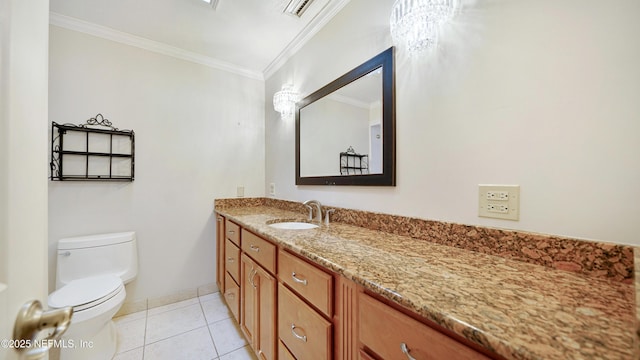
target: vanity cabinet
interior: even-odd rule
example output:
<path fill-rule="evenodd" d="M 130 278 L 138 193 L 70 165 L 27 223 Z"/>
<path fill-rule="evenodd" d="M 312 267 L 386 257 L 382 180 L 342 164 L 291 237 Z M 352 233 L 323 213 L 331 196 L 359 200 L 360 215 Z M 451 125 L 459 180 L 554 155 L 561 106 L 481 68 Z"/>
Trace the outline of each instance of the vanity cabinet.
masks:
<path fill-rule="evenodd" d="M 276 319 L 276 281 L 274 277 L 244 252 L 241 257 L 241 317 L 240 326 L 246 338 L 260 359 L 268 360 L 272 360 L 276 358 L 276 333 L 275 329 Z"/>
<path fill-rule="evenodd" d="M 262 360 L 354 360 L 358 359 L 367 360 L 424 359 L 469 360 L 500 359 L 471 343 L 388 300 L 367 292 L 361 285 L 329 271 L 245 229 L 228 219 L 218 215 L 217 247 L 218 251 L 217 265 L 219 286 L 223 289 L 226 302 L 255 353 Z"/>

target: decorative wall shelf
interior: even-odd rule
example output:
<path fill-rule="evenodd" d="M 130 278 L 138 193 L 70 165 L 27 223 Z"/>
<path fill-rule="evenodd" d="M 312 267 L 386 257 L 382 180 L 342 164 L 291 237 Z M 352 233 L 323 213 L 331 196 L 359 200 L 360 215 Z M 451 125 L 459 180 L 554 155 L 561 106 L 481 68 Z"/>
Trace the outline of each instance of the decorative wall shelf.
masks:
<path fill-rule="evenodd" d="M 59 124 L 52 121 L 51 144 L 51 160 L 50 164 L 51 172 L 50 179 L 56 181 L 134 181 L 134 159 L 135 139 L 133 130 L 119 130 L 111 125 L 113 124 L 98 113 L 95 118 L 88 119 L 86 124 L 77 125 L 71 124 Z"/>
<path fill-rule="evenodd" d="M 364 154 L 357 154 L 351 145 L 346 152 L 340 152 L 340 175 L 358 175 L 369 174 L 368 159 L 368 155 Z"/>

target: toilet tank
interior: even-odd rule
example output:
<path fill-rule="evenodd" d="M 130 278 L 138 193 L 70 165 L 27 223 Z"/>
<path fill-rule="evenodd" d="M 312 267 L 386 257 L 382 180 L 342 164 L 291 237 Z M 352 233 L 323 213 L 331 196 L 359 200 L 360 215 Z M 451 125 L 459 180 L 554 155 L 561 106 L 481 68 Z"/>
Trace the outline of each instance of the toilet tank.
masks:
<path fill-rule="evenodd" d="M 59 239 L 57 249 L 56 289 L 60 288 L 71 281 L 77 279 L 100 275 L 111 274 L 120 277 L 125 284 L 131 281 L 137 276 L 138 268 L 137 243 L 135 232 L 122 232 Z"/>

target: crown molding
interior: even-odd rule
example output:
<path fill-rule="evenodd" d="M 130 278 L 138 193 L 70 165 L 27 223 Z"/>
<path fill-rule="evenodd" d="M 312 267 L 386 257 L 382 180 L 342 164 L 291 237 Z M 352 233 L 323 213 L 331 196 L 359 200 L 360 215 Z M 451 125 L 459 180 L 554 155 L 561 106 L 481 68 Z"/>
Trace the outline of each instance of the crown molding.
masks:
<path fill-rule="evenodd" d="M 264 70 L 264 79 L 267 79 L 271 76 L 292 56 L 331 20 L 338 13 L 351 1 L 349 0 L 336 0 L 328 2 L 325 9 L 321 10 L 317 16 L 312 20 L 307 25 Z"/>
<path fill-rule="evenodd" d="M 264 81 L 264 77 L 263 73 L 239 67 L 233 64 L 163 43 L 151 40 L 85 21 L 50 11 L 50 24 L 59 27 L 87 34 L 161 54 L 202 65 L 236 74 L 250 78 Z"/>

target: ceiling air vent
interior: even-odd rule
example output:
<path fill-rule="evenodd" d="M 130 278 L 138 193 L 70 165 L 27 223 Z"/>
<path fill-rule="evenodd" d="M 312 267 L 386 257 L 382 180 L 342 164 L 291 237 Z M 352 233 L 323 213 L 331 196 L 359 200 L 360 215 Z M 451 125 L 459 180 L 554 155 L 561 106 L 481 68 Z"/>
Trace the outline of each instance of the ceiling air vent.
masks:
<path fill-rule="evenodd" d="M 284 11 L 285 13 L 299 17 L 301 17 L 303 14 L 309 7 L 313 1 L 314 0 L 291 0 L 287 6 Z"/>

